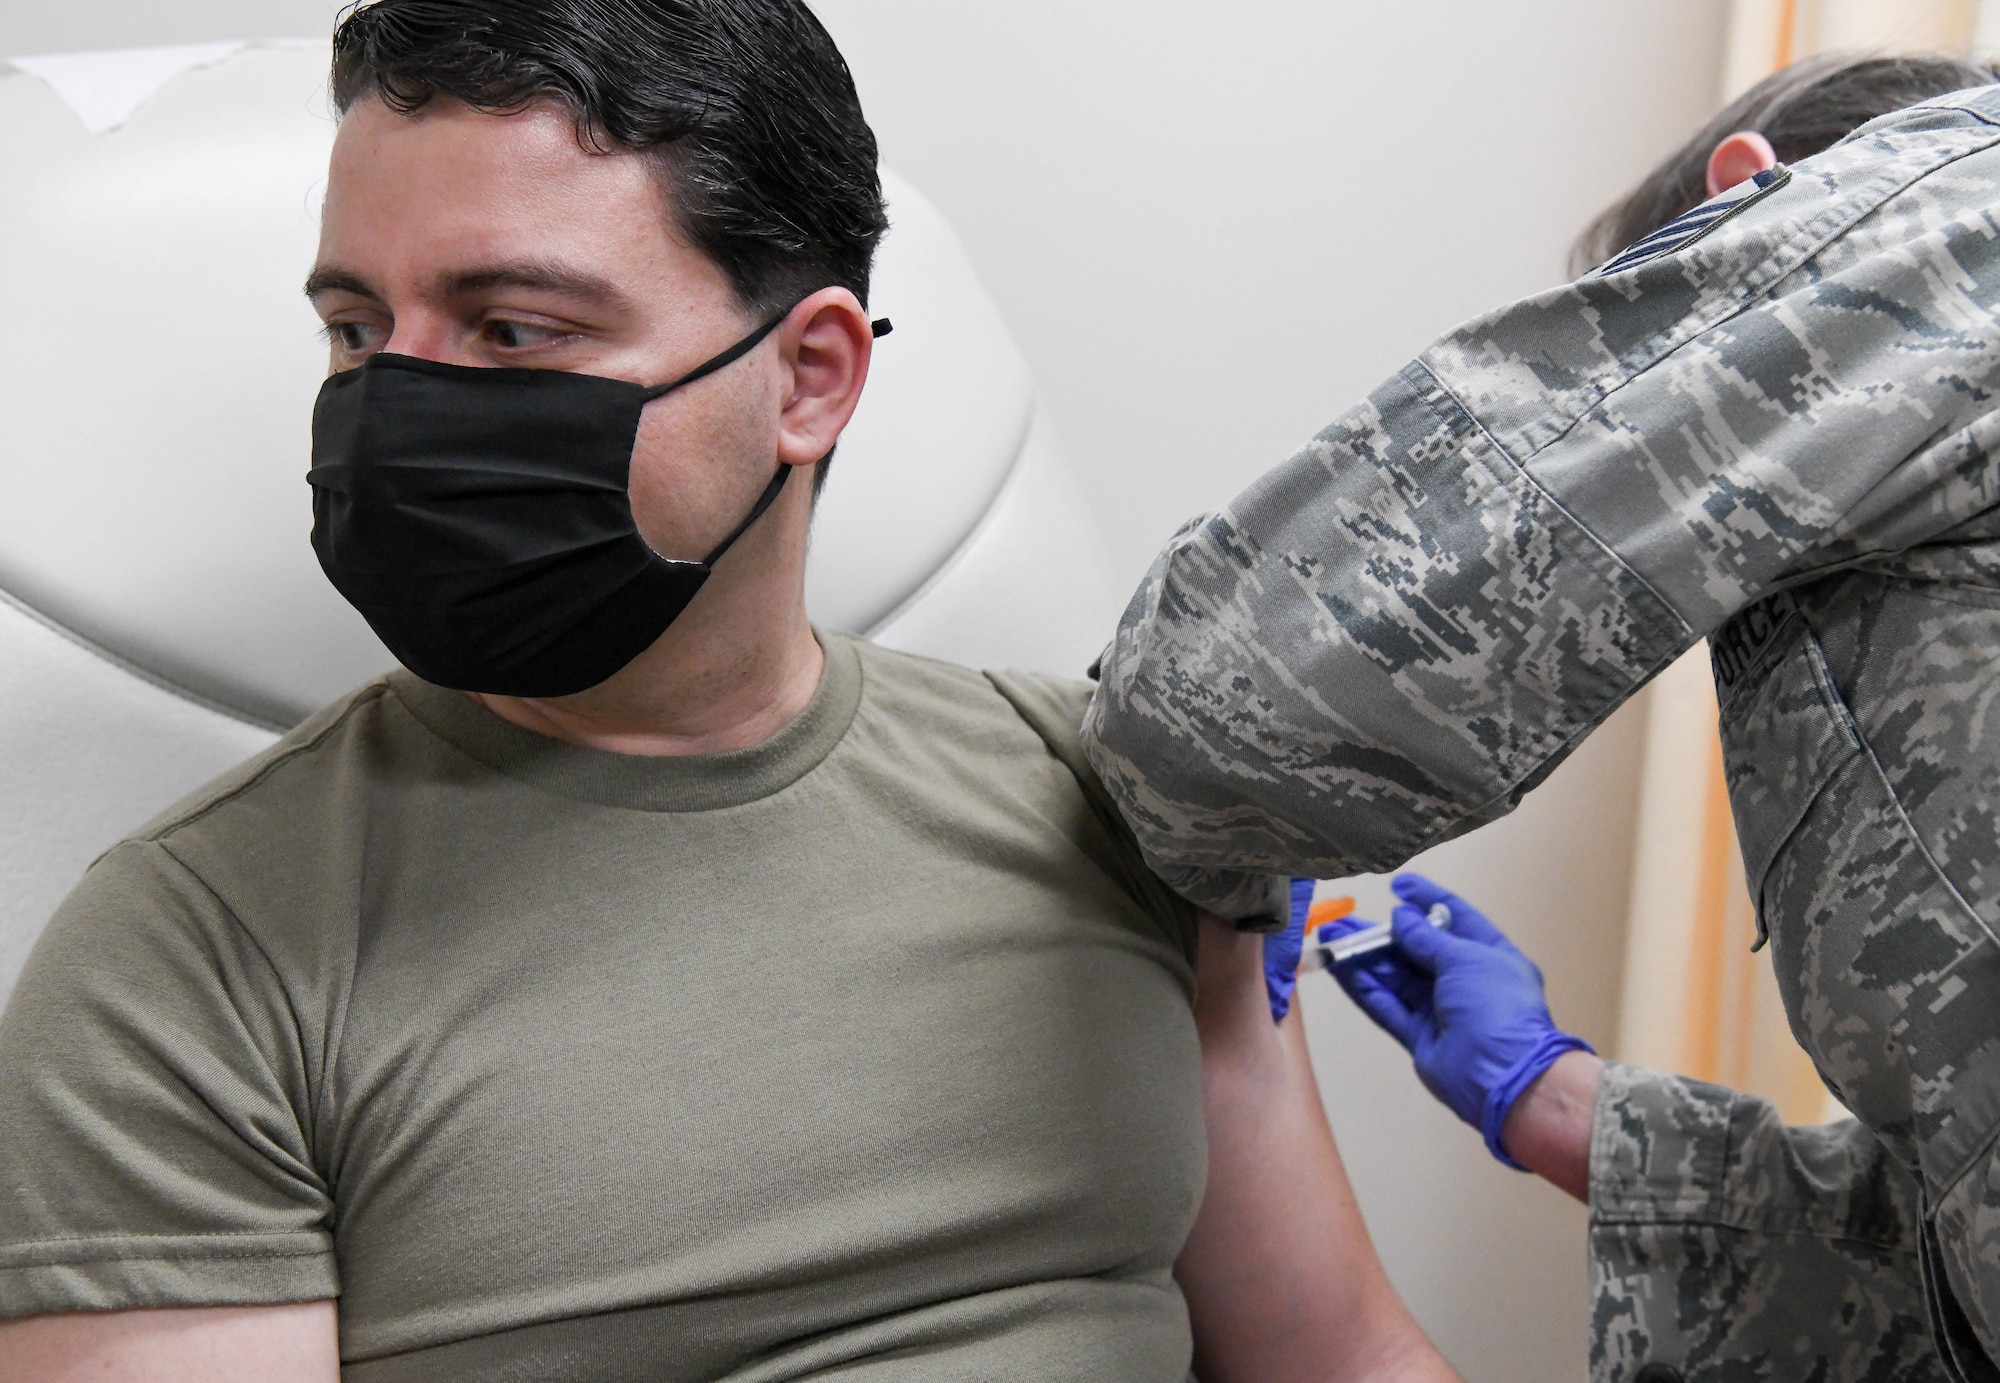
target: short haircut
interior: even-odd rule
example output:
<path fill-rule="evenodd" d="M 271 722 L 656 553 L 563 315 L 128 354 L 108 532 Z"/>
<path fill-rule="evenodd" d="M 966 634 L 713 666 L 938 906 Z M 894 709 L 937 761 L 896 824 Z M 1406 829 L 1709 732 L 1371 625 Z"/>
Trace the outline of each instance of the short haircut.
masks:
<path fill-rule="evenodd" d="M 876 139 L 864 118 L 850 71 L 831 38 L 802 0 L 367 0 L 346 10 L 333 40 L 332 93 L 339 112 L 368 94 L 407 114 L 441 95 L 493 114 L 514 113 L 548 100 L 570 112 L 584 148 L 634 150 L 652 157 L 677 229 L 724 270 L 742 304 L 760 316 L 780 312 L 825 286 L 845 286 L 866 304 L 873 255 L 887 224 L 878 172 Z"/>
<path fill-rule="evenodd" d="M 1705 124 L 1626 196 L 1595 219 L 1574 245 L 1570 257 L 1571 272 L 1581 274 L 1667 222 L 1708 200 L 1705 171 L 1712 151 L 1726 136 L 1742 130 L 1762 133 L 1781 162 L 1796 162 L 1823 151 L 1872 119 L 1939 96 L 2000 81 L 2000 67 L 1934 55 L 1882 56 L 1831 54 L 1796 62 L 1752 87 Z"/>

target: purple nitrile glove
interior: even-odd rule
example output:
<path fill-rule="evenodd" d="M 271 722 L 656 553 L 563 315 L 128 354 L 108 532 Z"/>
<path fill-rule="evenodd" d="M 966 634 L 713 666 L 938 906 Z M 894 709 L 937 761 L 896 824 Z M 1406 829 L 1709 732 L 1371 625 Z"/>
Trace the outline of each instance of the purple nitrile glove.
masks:
<path fill-rule="evenodd" d="M 1274 1022 L 1282 1022 L 1288 1013 L 1294 996 L 1304 945 L 1305 924 L 1312 904 L 1315 880 L 1295 877 L 1291 882 L 1291 906 L 1289 923 L 1283 931 L 1265 935 L 1263 954 L 1267 991 Z"/>
<path fill-rule="evenodd" d="M 1501 1143 L 1501 1133 L 1514 1103 L 1565 1051 L 1592 1050 L 1587 1043 L 1556 1028 L 1548 1009 L 1540 970 L 1495 925 L 1469 903 L 1419 875 L 1404 874 L 1391 882 L 1402 903 L 1392 914 L 1395 946 L 1335 967 L 1335 978 L 1366 1014 L 1410 1052 L 1424 1086 L 1464 1121 L 1481 1131 L 1490 1152 L 1504 1164 L 1521 1169 Z M 1426 919 L 1430 908 L 1443 903 L 1452 915 L 1449 929 L 1433 928 Z M 1348 921 L 1322 929 L 1322 941 L 1359 928 Z"/>

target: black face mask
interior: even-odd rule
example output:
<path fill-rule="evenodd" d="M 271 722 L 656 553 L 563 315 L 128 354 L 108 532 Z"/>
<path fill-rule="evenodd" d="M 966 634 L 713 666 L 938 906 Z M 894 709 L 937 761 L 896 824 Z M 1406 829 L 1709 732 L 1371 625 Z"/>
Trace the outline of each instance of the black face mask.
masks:
<path fill-rule="evenodd" d="M 639 536 L 628 498 L 629 469 L 642 407 L 743 357 L 777 327 L 782 315 L 678 379 L 657 387 L 555 370 L 464 367 L 382 353 L 324 382 L 313 414 L 314 549 L 329 579 L 405 666 L 429 682 L 456 689 L 529 697 L 563 696 L 598 685 L 650 646 L 693 599 L 717 562 L 778 496 L 794 467 L 783 464 L 740 526 L 700 563 L 661 558 Z"/>

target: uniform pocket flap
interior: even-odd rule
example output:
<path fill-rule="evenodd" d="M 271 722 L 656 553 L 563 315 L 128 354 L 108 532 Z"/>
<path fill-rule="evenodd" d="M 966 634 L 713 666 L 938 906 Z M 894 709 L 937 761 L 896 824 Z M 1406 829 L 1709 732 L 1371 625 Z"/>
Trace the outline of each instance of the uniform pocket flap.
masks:
<path fill-rule="evenodd" d="M 1860 738 L 1810 626 L 1789 596 L 1779 594 L 1733 618 L 1712 640 L 1711 653 L 1719 695 L 1726 778 L 1752 898 L 1760 897 L 1763 879 L 1776 855 L 1827 782 L 1862 749 Z"/>

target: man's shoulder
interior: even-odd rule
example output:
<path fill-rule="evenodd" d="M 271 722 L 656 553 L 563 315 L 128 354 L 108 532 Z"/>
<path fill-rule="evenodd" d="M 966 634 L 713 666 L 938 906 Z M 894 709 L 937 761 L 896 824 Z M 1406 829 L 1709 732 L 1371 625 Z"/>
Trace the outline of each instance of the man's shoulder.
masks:
<path fill-rule="evenodd" d="M 312 715 L 267 747 L 175 802 L 130 833 L 125 842 L 161 843 L 231 812 L 260 813 L 270 825 L 269 809 L 275 797 L 295 795 L 302 786 L 312 793 L 325 790 L 317 780 L 332 767 L 330 762 L 359 728 L 358 723 L 377 713 L 388 689 L 386 681 L 379 678 L 334 701 Z"/>
<path fill-rule="evenodd" d="M 341 934 L 356 913 L 354 897 L 364 834 L 350 828 L 355 760 L 352 744 L 380 714 L 385 688 L 380 681 L 362 687 L 310 717 L 273 744 L 160 813 L 97 857 L 56 911 L 35 950 L 46 972 L 37 980 L 34 958 L 20 981 L 25 988 L 69 992 L 53 975 L 74 960 L 84 974 L 95 973 L 97 958 L 116 953 L 131 974 L 195 977 L 209 958 L 228 954 L 258 973 L 271 966 L 289 982 L 331 974 L 327 957 L 351 953 Z"/>
<path fill-rule="evenodd" d="M 1031 670 L 977 670 L 865 645 L 864 672 L 881 668 L 876 683 L 889 689 L 880 699 L 893 715 L 905 709 L 929 731 L 956 735 L 957 750 L 977 752 L 982 744 L 1007 753 L 1027 752 L 1060 765 L 1071 788 L 1114 846 L 1118 869 L 1135 895 L 1179 915 L 1189 901 L 1256 931 L 1281 926 L 1289 915 L 1289 879 L 1282 874 L 1166 865 L 1146 858 L 1117 804 L 1084 749 L 1083 720 L 1097 689 L 1094 682 Z M 992 733 L 985 741 L 974 737 L 982 727 Z"/>
<path fill-rule="evenodd" d="M 1093 689 L 1090 683 L 1046 673 L 1017 670 L 984 670 L 857 640 L 869 701 L 881 712 L 914 721 L 942 732 L 974 730 L 981 726 L 1006 731 L 1034 730 L 1046 741 L 1052 734 L 1078 743 L 1082 716 Z"/>
<path fill-rule="evenodd" d="M 973 785 L 970 797 L 985 805 L 1004 798 L 1031 805 L 1034 815 L 1112 880 L 1191 959 L 1194 933 L 1192 911 L 1150 871 L 1116 806 L 1082 751 L 1081 726 L 1093 684 L 1033 670 L 981 670 L 861 643 L 866 695 L 876 730 L 897 747 L 897 769 L 917 771 L 930 755 L 942 779 Z"/>

